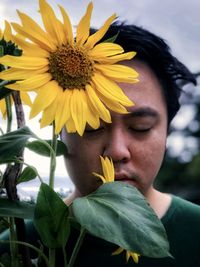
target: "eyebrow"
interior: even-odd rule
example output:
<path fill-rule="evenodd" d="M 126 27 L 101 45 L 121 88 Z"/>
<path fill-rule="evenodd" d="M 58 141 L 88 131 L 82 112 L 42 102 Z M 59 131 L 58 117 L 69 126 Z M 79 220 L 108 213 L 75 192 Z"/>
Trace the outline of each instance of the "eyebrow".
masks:
<path fill-rule="evenodd" d="M 129 112 L 128 116 L 133 117 L 152 117 L 157 118 L 159 117 L 159 113 L 155 110 L 151 108 L 147 107 L 141 107 L 143 108 L 138 108 Z"/>

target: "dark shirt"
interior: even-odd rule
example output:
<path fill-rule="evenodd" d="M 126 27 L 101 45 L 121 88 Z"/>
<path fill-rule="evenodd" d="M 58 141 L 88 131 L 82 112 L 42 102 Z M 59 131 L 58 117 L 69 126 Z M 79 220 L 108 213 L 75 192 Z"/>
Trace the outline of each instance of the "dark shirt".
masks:
<path fill-rule="evenodd" d="M 200 267 L 200 206 L 191 203 L 178 197 L 172 196 L 172 202 L 166 214 L 161 220 L 166 230 L 170 246 L 170 251 L 174 258 L 160 258 L 162 259 L 149 258 L 142 256 L 139 259 L 139 263 L 137 264 L 133 262 L 132 258 L 126 263 L 125 251 L 118 255 L 114 256 L 110 255 L 118 248 L 118 246 L 88 234 L 85 237 L 76 261 L 73 267 L 100 267 L 104 266 L 123 267 L 129 267 L 133 266 L 144 267 Z M 31 244 L 38 245 L 38 237 L 36 232 L 32 223 L 27 224 L 28 239 Z M 70 255 L 78 237 L 79 233 L 76 229 L 72 229 L 69 241 L 67 245 L 67 255 Z M 58 250 L 56 253 L 56 266 L 62 267 L 63 263 L 63 259 L 62 250 Z M 2 255 L 3 249 L 1 246 L 0 252 Z"/>

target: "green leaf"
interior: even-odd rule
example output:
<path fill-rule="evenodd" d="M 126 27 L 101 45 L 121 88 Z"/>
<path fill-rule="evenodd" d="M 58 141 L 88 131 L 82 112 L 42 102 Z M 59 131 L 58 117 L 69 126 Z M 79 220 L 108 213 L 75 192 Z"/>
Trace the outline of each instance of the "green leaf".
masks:
<path fill-rule="evenodd" d="M 4 48 L 1 44 L 0 46 L 0 56 L 1 58 L 4 54 Z"/>
<path fill-rule="evenodd" d="M 119 30 L 117 33 L 118 34 L 116 34 L 110 38 L 107 39 L 102 42 L 104 43 L 108 43 L 106 42 L 114 43 L 116 40 L 119 34 Z"/>
<path fill-rule="evenodd" d="M 45 156 L 49 157 L 51 152 L 47 146 L 39 140 L 35 140 L 31 142 L 28 142 L 26 145 L 26 146 L 28 149 L 34 152 L 43 156 Z M 67 147 L 62 141 L 58 140 L 57 139 L 57 143 L 56 156 L 66 155 L 67 153 Z M 47 144 L 51 145 L 51 140 L 43 140 L 43 141 L 49 143 Z"/>
<path fill-rule="evenodd" d="M 28 202 L 17 201 L 1 198 L 0 199 L 0 217 L 14 217 L 26 219 L 31 219 L 33 218 L 35 205 L 27 203 Z"/>
<path fill-rule="evenodd" d="M 0 84 L 0 100 L 4 98 L 9 95 L 12 91 L 12 90 L 5 88 L 4 85 L 5 83 L 2 82 L 3 83 L 1 88 L 1 82 Z"/>
<path fill-rule="evenodd" d="M 0 164 L 3 164 L 8 162 L 15 161 L 16 158 L 25 146 L 25 145 L 27 141 L 30 137 L 35 137 L 35 135 L 31 132 L 29 128 L 25 126 L 26 127 L 21 128 L 17 130 L 0 136 Z"/>
<path fill-rule="evenodd" d="M 38 194 L 37 200 L 34 217 L 34 224 L 45 246 L 52 248 L 57 248 L 65 246 L 69 236 L 70 228 L 68 216 L 69 214 L 68 208 L 67 206 L 54 190 L 44 183 L 42 183 Z"/>
<path fill-rule="evenodd" d="M 25 168 L 22 172 L 20 176 L 17 181 L 17 184 L 24 182 L 25 182 L 35 179 L 37 176 L 37 171 L 33 169 L 35 168 L 29 166 Z"/>
<path fill-rule="evenodd" d="M 86 196 L 75 200 L 72 205 L 74 215 L 78 222 L 92 234 L 96 236 L 118 245 L 126 250 L 133 251 L 145 256 L 158 258 L 170 256 L 169 251 L 169 246 L 165 230 L 161 222 L 147 203 L 143 196 L 136 188 L 121 182 L 115 182 L 113 183 L 107 183 L 102 185 L 94 192 Z"/>

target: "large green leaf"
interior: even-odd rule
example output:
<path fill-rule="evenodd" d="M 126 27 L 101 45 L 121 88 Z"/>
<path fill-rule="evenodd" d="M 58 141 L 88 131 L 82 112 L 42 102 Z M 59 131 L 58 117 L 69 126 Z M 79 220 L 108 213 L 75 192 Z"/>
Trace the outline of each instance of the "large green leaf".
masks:
<path fill-rule="evenodd" d="M 35 140 L 31 142 L 28 142 L 26 145 L 26 147 L 32 151 L 37 153 L 43 156 L 47 156 L 49 157 L 51 153 L 49 147 L 39 140 Z M 67 153 L 67 147 L 62 141 L 58 140 L 57 139 L 57 143 L 56 156 L 66 155 Z M 47 144 L 51 145 L 51 140 L 43 140 L 43 141 L 49 143 Z"/>
<path fill-rule="evenodd" d="M 46 184 L 42 183 L 38 194 L 34 218 L 34 224 L 43 242 L 47 247 L 52 248 L 56 248 L 65 246 L 69 236 L 70 228 L 68 215 L 69 213 L 67 205 L 64 204 L 63 200 L 59 197 L 57 193 Z"/>
<path fill-rule="evenodd" d="M 134 251 L 145 256 L 158 258 L 170 256 L 169 251 L 169 246 L 164 227 L 154 212 L 147 203 L 143 196 L 136 188 L 121 182 L 116 182 L 112 183 L 106 183 L 101 186 L 94 192 L 85 197 L 79 198 L 74 201 L 72 205 L 74 215 L 78 222 L 92 234 L 108 241 L 114 243 L 127 250 Z"/>
<path fill-rule="evenodd" d="M 0 136 L 0 164 L 6 163 L 12 161 L 14 161 L 16 156 L 20 155 L 19 154 L 25 146 L 25 145 L 27 141 L 30 137 L 35 137 L 34 133 L 31 132 L 29 128 L 25 126 L 25 127 L 19 129 L 6 134 Z"/>
<path fill-rule="evenodd" d="M 34 204 L 30 204 L 26 202 L 10 200 L 8 199 L 0 198 L 0 217 L 14 217 L 26 219 L 31 219 L 33 218 L 35 205 Z"/>

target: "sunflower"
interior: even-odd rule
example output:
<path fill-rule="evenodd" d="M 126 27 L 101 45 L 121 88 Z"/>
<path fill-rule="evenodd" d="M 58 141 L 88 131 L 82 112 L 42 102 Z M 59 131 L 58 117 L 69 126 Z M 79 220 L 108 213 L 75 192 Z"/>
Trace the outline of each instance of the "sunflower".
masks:
<path fill-rule="evenodd" d="M 135 252 L 133 252 L 126 250 L 126 262 L 128 262 L 130 257 L 132 258 L 135 263 L 138 263 L 139 261 L 140 254 L 139 254 Z M 117 255 L 123 252 L 124 250 L 123 248 L 119 247 L 117 250 L 112 253 L 112 255 Z"/>
<path fill-rule="evenodd" d="M 113 162 L 111 158 L 105 157 L 105 159 L 101 156 L 100 155 L 101 162 L 103 173 L 103 175 L 101 175 L 95 172 L 92 173 L 103 181 L 103 183 L 114 182 L 114 167 Z"/>
<path fill-rule="evenodd" d="M 14 36 L 13 36 L 10 24 L 6 21 L 5 22 L 5 28 L 3 32 L 0 28 L 0 45 L 2 48 L 2 53 L 8 53 L 12 54 L 16 52 L 17 50 L 13 40 Z M 29 106 L 33 105 L 29 96 L 26 92 L 21 91 L 20 94 L 21 99 L 23 103 Z M 1 112 L 4 119 L 6 118 L 6 113 L 7 115 L 6 108 L 6 103 L 5 99 L 1 99 L 0 102 L 0 112 Z M 11 96 L 11 104 L 13 104 L 13 100 Z M 13 78 L 11 77 L 6 78 L 9 80 Z M 0 72 L 1 70 L 3 68 L 0 68 Z M 0 90 L 1 92 L 1 88 L 0 86 Z"/>
<path fill-rule="evenodd" d="M 120 113 L 127 113 L 126 107 L 134 105 L 123 92 L 116 82 L 122 82 L 133 83 L 137 82 L 137 72 L 131 68 L 116 63 L 122 60 L 132 59 L 136 53 L 132 52 L 125 53 L 122 47 L 116 44 L 109 42 L 98 43 L 105 34 L 111 24 L 116 18 L 115 14 L 108 18 L 104 24 L 98 31 L 89 36 L 90 26 L 90 22 L 93 6 L 92 2 L 88 4 L 86 12 L 78 24 L 75 39 L 74 37 L 71 23 L 66 11 L 62 6 L 59 6 L 62 17 L 62 22 L 58 19 L 50 5 L 44 0 L 39 0 L 40 12 L 44 26 L 44 30 L 30 17 L 24 13 L 18 12 L 22 25 L 15 23 L 11 23 L 17 33 L 25 37 L 26 42 L 15 36 L 15 41 L 23 50 L 23 55 L 19 58 L 8 56 L 0 58 L 0 63 L 12 67 L 0 75 L 1 80 L 10 77 L 18 82 L 12 84 L 6 87 L 14 90 L 29 91 L 35 91 L 37 94 L 31 110 L 30 117 L 31 118 L 42 112 L 40 126 L 43 127 L 55 122 L 55 134 L 59 133 L 61 129 L 65 126 L 68 132 L 77 132 L 82 135 L 87 123 L 94 129 L 98 128 L 100 123 L 100 119 L 108 123 L 111 122 L 110 110 Z"/>

